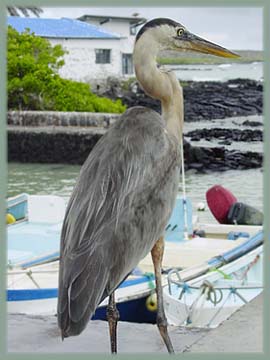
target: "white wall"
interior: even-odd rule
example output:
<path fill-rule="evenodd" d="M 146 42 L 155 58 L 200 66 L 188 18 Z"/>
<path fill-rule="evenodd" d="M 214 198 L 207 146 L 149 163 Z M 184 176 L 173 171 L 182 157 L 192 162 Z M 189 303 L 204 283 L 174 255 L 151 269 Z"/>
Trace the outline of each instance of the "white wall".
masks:
<path fill-rule="evenodd" d="M 133 49 L 133 40 L 129 39 L 114 40 L 104 39 L 58 39 L 49 39 L 52 45 L 60 44 L 66 50 L 70 52 L 64 56 L 65 64 L 58 73 L 63 77 L 79 81 L 87 82 L 91 83 L 91 80 L 101 79 L 105 79 L 110 76 L 122 77 L 122 53 L 132 53 Z M 111 49 L 111 64 L 95 64 L 95 49 Z"/>
<path fill-rule="evenodd" d="M 135 41 L 135 37 L 128 37 L 130 38 L 121 39 L 120 42 L 120 49 L 122 53 L 128 53 L 132 54 L 133 52 L 134 45 Z"/>
<path fill-rule="evenodd" d="M 136 36 L 134 35 L 130 35 L 130 23 L 126 21 L 122 20 L 113 20 L 102 24 L 101 25 L 99 21 L 92 19 L 89 23 L 104 29 L 110 32 L 113 32 L 122 36 L 121 43 L 121 51 L 124 53 L 132 53 Z"/>

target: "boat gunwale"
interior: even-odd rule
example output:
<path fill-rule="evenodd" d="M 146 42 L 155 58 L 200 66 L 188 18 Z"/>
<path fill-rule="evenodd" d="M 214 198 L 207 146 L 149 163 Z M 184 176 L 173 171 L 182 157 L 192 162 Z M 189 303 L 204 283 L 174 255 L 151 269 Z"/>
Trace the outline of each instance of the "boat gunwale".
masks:
<path fill-rule="evenodd" d="M 208 271 L 204 273 L 194 277 L 190 279 L 190 278 L 181 277 L 181 282 L 178 282 L 172 279 L 172 283 L 180 288 L 184 283 L 189 287 L 200 288 L 200 287 L 204 280 L 206 280 L 214 282 L 218 280 L 224 276 L 220 272 L 216 271 L 210 272 Z M 263 243 L 256 248 L 252 250 L 246 254 L 236 259 L 229 263 L 225 264 L 218 269 L 227 274 L 228 273 L 228 269 L 236 266 L 240 264 L 241 267 L 246 265 L 249 263 L 248 258 L 253 257 L 259 254 L 259 253 L 263 253 Z M 174 299 L 174 296 L 170 293 L 169 289 L 169 285 L 168 283 L 162 288 L 166 294 L 166 296 L 170 297 Z M 198 282 L 200 285 L 195 286 Z M 245 263 L 242 266 L 241 263 Z M 208 280 L 210 276 L 211 280 Z M 181 271 L 178 272 L 181 273 Z M 263 284 L 262 287 L 263 289 Z"/>

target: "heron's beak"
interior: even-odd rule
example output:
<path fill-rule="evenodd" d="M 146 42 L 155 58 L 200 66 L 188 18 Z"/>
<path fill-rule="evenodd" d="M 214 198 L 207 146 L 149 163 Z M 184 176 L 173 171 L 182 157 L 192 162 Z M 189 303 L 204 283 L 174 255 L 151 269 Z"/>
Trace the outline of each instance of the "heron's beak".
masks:
<path fill-rule="evenodd" d="M 241 56 L 239 55 L 211 42 L 190 33 L 186 33 L 183 39 L 183 43 L 187 44 L 186 49 L 187 50 L 188 50 L 202 53 L 209 54 L 221 57 L 230 58 L 237 58 Z"/>

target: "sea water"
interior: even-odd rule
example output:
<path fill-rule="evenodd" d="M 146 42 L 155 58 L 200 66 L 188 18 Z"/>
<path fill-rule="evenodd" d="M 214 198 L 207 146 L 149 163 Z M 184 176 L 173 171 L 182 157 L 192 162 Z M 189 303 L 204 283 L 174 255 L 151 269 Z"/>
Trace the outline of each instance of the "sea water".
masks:
<path fill-rule="evenodd" d="M 263 62 L 254 62 L 252 63 L 236 63 L 215 65 L 207 64 L 181 65 L 164 65 L 164 68 L 169 69 L 174 71 L 178 79 L 184 81 L 222 81 L 222 82 L 237 78 L 246 79 L 250 79 L 259 81 L 263 79 Z"/>
<path fill-rule="evenodd" d="M 62 196 L 67 202 L 71 193 L 81 166 L 70 165 L 36 164 L 10 163 L 8 166 L 8 196 L 13 196 L 25 192 L 31 194 L 49 194 Z M 263 209 L 263 173 L 261 169 L 252 169 L 248 170 L 230 170 L 223 172 L 210 172 L 206 174 L 202 174 L 189 171 L 186 174 L 186 191 L 187 195 L 192 201 L 194 213 L 196 212 L 197 204 L 201 202 L 206 203 L 205 195 L 207 190 L 215 184 L 221 185 L 228 189 L 236 196 L 238 200 L 256 207 L 262 211 Z M 205 212 L 197 212 L 201 221 L 214 223 L 215 220 L 207 206 Z M 179 184 L 179 194 L 182 195 L 182 181 Z"/>

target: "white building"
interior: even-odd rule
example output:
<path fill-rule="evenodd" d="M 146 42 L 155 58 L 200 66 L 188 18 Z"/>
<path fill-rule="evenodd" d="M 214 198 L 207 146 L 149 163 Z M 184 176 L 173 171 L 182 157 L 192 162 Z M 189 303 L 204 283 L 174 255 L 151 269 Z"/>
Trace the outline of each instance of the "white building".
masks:
<path fill-rule="evenodd" d="M 85 15 L 83 21 L 69 19 L 65 18 L 57 19 L 33 18 L 8 17 L 8 24 L 15 28 L 18 32 L 23 32 L 27 27 L 38 36 L 48 39 L 52 45 L 60 44 L 68 53 L 64 55 L 65 65 L 59 70 L 60 76 L 70 79 L 96 84 L 110 76 L 121 78 L 127 76 L 133 75 L 133 71 L 132 54 L 136 31 L 136 27 L 146 21 L 141 18 L 115 18 L 101 17 Z M 91 17 L 91 24 L 89 23 Z"/>
<path fill-rule="evenodd" d="M 84 15 L 78 18 L 78 20 L 83 21 L 96 26 L 110 32 L 121 34 L 120 58 L 120 62 L 122 65 L 122 75 L 130 75 L 134 73 L 133 63 L 132 59 L 132 55 L 134 43 L 138 28 L 140 26 L 146 22 L 146 18 L 140 18 L 135 16 L 131 17 L 112 16 L 92 15 Z"/>

